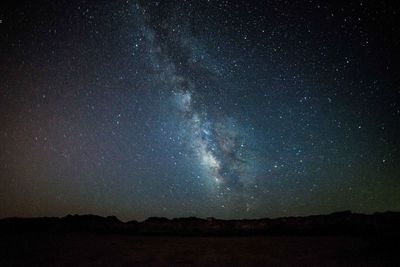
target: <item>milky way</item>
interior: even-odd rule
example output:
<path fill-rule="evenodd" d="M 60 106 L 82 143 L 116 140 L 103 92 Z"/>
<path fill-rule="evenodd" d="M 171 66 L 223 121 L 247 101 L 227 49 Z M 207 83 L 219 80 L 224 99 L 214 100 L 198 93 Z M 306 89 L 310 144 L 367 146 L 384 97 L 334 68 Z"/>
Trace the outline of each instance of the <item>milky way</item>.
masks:
<path fill-rule="evenodd" d="M 212 57 L 202 50 L 200 55 L 196 54 L 198 48 L 196 38 L 190 34 L 189 26 L 180 26 L 187 24 L 171 11 L 166 18 L 162 17 L 153 27 L 150 19 L 158 9 L 152 10 L 146 6 L 141 6 L 138 16 L 143 15 L 142 27 L 152 61 L 153 70 L 158 74 L 162 82 L 161 87 L 170 94 L 171 104 L 175 106 L 180 129 L 178 134 L 184 141 L 189 154 L 193 154 L 193 163 L 200 165 L 203 171 L 200 177 L 213 191 L 216 197 L 223 199 L 221 206 L 229 206 L 232 199 L 237 199 L 234 205 L 235 209 L 244 209 L 249 210 L 251 206 L 251 200 L 242 201 L 249 188 L 254 189 L 254 180 L 256 176 L 256 158 L 252 149 L 247 142 L 248 137 L 242 127 L 242 122 L 238 121 L 233 117 L 226 114 L 217 101 L 208 102 L 210 91 L 219 90 L 224 94 L 230 89 L 221 89 L 222 85 L 218 83 L 219 74 L 211 63 L 204 59 Z M 221 96 L 221 92 L 216 95 Z"/>

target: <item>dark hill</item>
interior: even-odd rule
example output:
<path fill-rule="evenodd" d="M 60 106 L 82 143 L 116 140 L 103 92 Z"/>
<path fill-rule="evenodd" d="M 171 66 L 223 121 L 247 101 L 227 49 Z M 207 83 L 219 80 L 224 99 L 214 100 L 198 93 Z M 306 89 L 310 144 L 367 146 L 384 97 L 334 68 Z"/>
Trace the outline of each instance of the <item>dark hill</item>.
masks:
<path fill-rule="evenodd" d="M 0 220 L 0 232 L 83 232 L 108 233 L 119 233 L 149 235 L 254 235 L 358 235 L 370 235 L 374 234 L 385 235 L 399 235 L 400 212 L 393 212 L 377 213 L 370 215 L 358 214 L 347 211 L 323 215 L 300 217 L 289 217 L 273 219 L 235 220 L 223 220 L 211 218 L 203 219 L 192 217 L 171 219 L 160 217 L 151 217 L 142 222 L 132 221 L 125 223 L 113 216 L 105 217 L 93 215 L 68 215 L 62 218 L 52 217 L 26 218 L 8 218 Z"/>

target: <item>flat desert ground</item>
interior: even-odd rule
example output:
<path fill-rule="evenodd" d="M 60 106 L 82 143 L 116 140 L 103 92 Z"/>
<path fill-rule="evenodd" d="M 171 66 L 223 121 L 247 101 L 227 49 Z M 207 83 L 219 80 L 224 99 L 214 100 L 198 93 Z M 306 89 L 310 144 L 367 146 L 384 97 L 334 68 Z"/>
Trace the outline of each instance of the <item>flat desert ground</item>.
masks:
<path fill-rule="evenodd" d="M 0 235 L 0 266 L 400 266 L 399 254 L 396 248 L 400 247 L 398 239 L 392 238 L 337 236 L 244 236 L 214 237 L 156 236 L 142 236 L 115 234 L 57 233 L 16 233 Z"/>

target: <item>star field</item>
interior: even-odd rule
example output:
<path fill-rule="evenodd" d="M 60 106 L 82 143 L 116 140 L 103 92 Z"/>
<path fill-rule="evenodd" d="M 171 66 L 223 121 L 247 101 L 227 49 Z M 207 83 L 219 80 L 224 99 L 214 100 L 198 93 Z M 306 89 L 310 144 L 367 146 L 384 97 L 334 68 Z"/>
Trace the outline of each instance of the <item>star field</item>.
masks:
<path fill-rule="evenodd" d="M 9 3 L 0 8 L 1 49 L 0 102 L 0 216 L 60 216 L 70 213 L 88 213 L 117 216 L 123 219 L 143 219 L 150 216 L 180 217 L 187 216 L 230 218 L 253 218 L 317 214 L 345 210 L 367 213 L 400 209 L 400 150 L 399 31 L 398 26 L 399 6 L 389 1 L 338 3 L 334 1 L 127 1 L 50 1 Z"/>

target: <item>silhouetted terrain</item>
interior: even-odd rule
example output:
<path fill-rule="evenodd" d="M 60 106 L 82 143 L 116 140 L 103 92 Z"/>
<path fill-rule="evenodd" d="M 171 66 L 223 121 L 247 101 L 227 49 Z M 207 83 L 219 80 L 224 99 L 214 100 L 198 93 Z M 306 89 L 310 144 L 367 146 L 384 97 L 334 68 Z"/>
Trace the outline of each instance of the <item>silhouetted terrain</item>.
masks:
<path fill-rule="evenodd" d="M 202 266 L 206 265 L 211 266 L 335 266 L 399 266 L 400 262 L 396 255 L 400 242 L 400 213 L 394 212 L 378 213 L 371 215 L 356 214 L 349 212 L 340 212 L 327 215 L 250 220 L 228 220 L 189 218 L 170 219 L 158 217 L 152 217 L 142 222 L 132 221 L 124 223 L 114 217 L 103 217 L 92 215 L 71 215 L 61 218 L 9 218 L 0 220 L 0 266 L 85 266 L 89 265 L 114 266 L 150 266 L 161 265 L 186 266 L 191 265 Z"/>
<path fill-rule="evenodd" d="M 52 217 L 26 218 L 8 218 L 0 220 L 0 232 L 44 232 L 68 232 L 72 231 L 98 233 L 116 233 L 150 235 L 258 235 L 340 235 L 395 235 L 400 233 L 400 212 L 376 213 L 372 215 L 357 214 L 346 211 L 333 214 L 302 217 L 291 217 L 272 219 L 240 220 L 221 220 L 212 218 L 202 219 L 193 217 L 169 219 L 162 217 L 151 217 L 142 222 L 132 221 L 124 223 L 114 216 L 104 217 L 93 215 L 69 215 L 62 218 Z"/>

